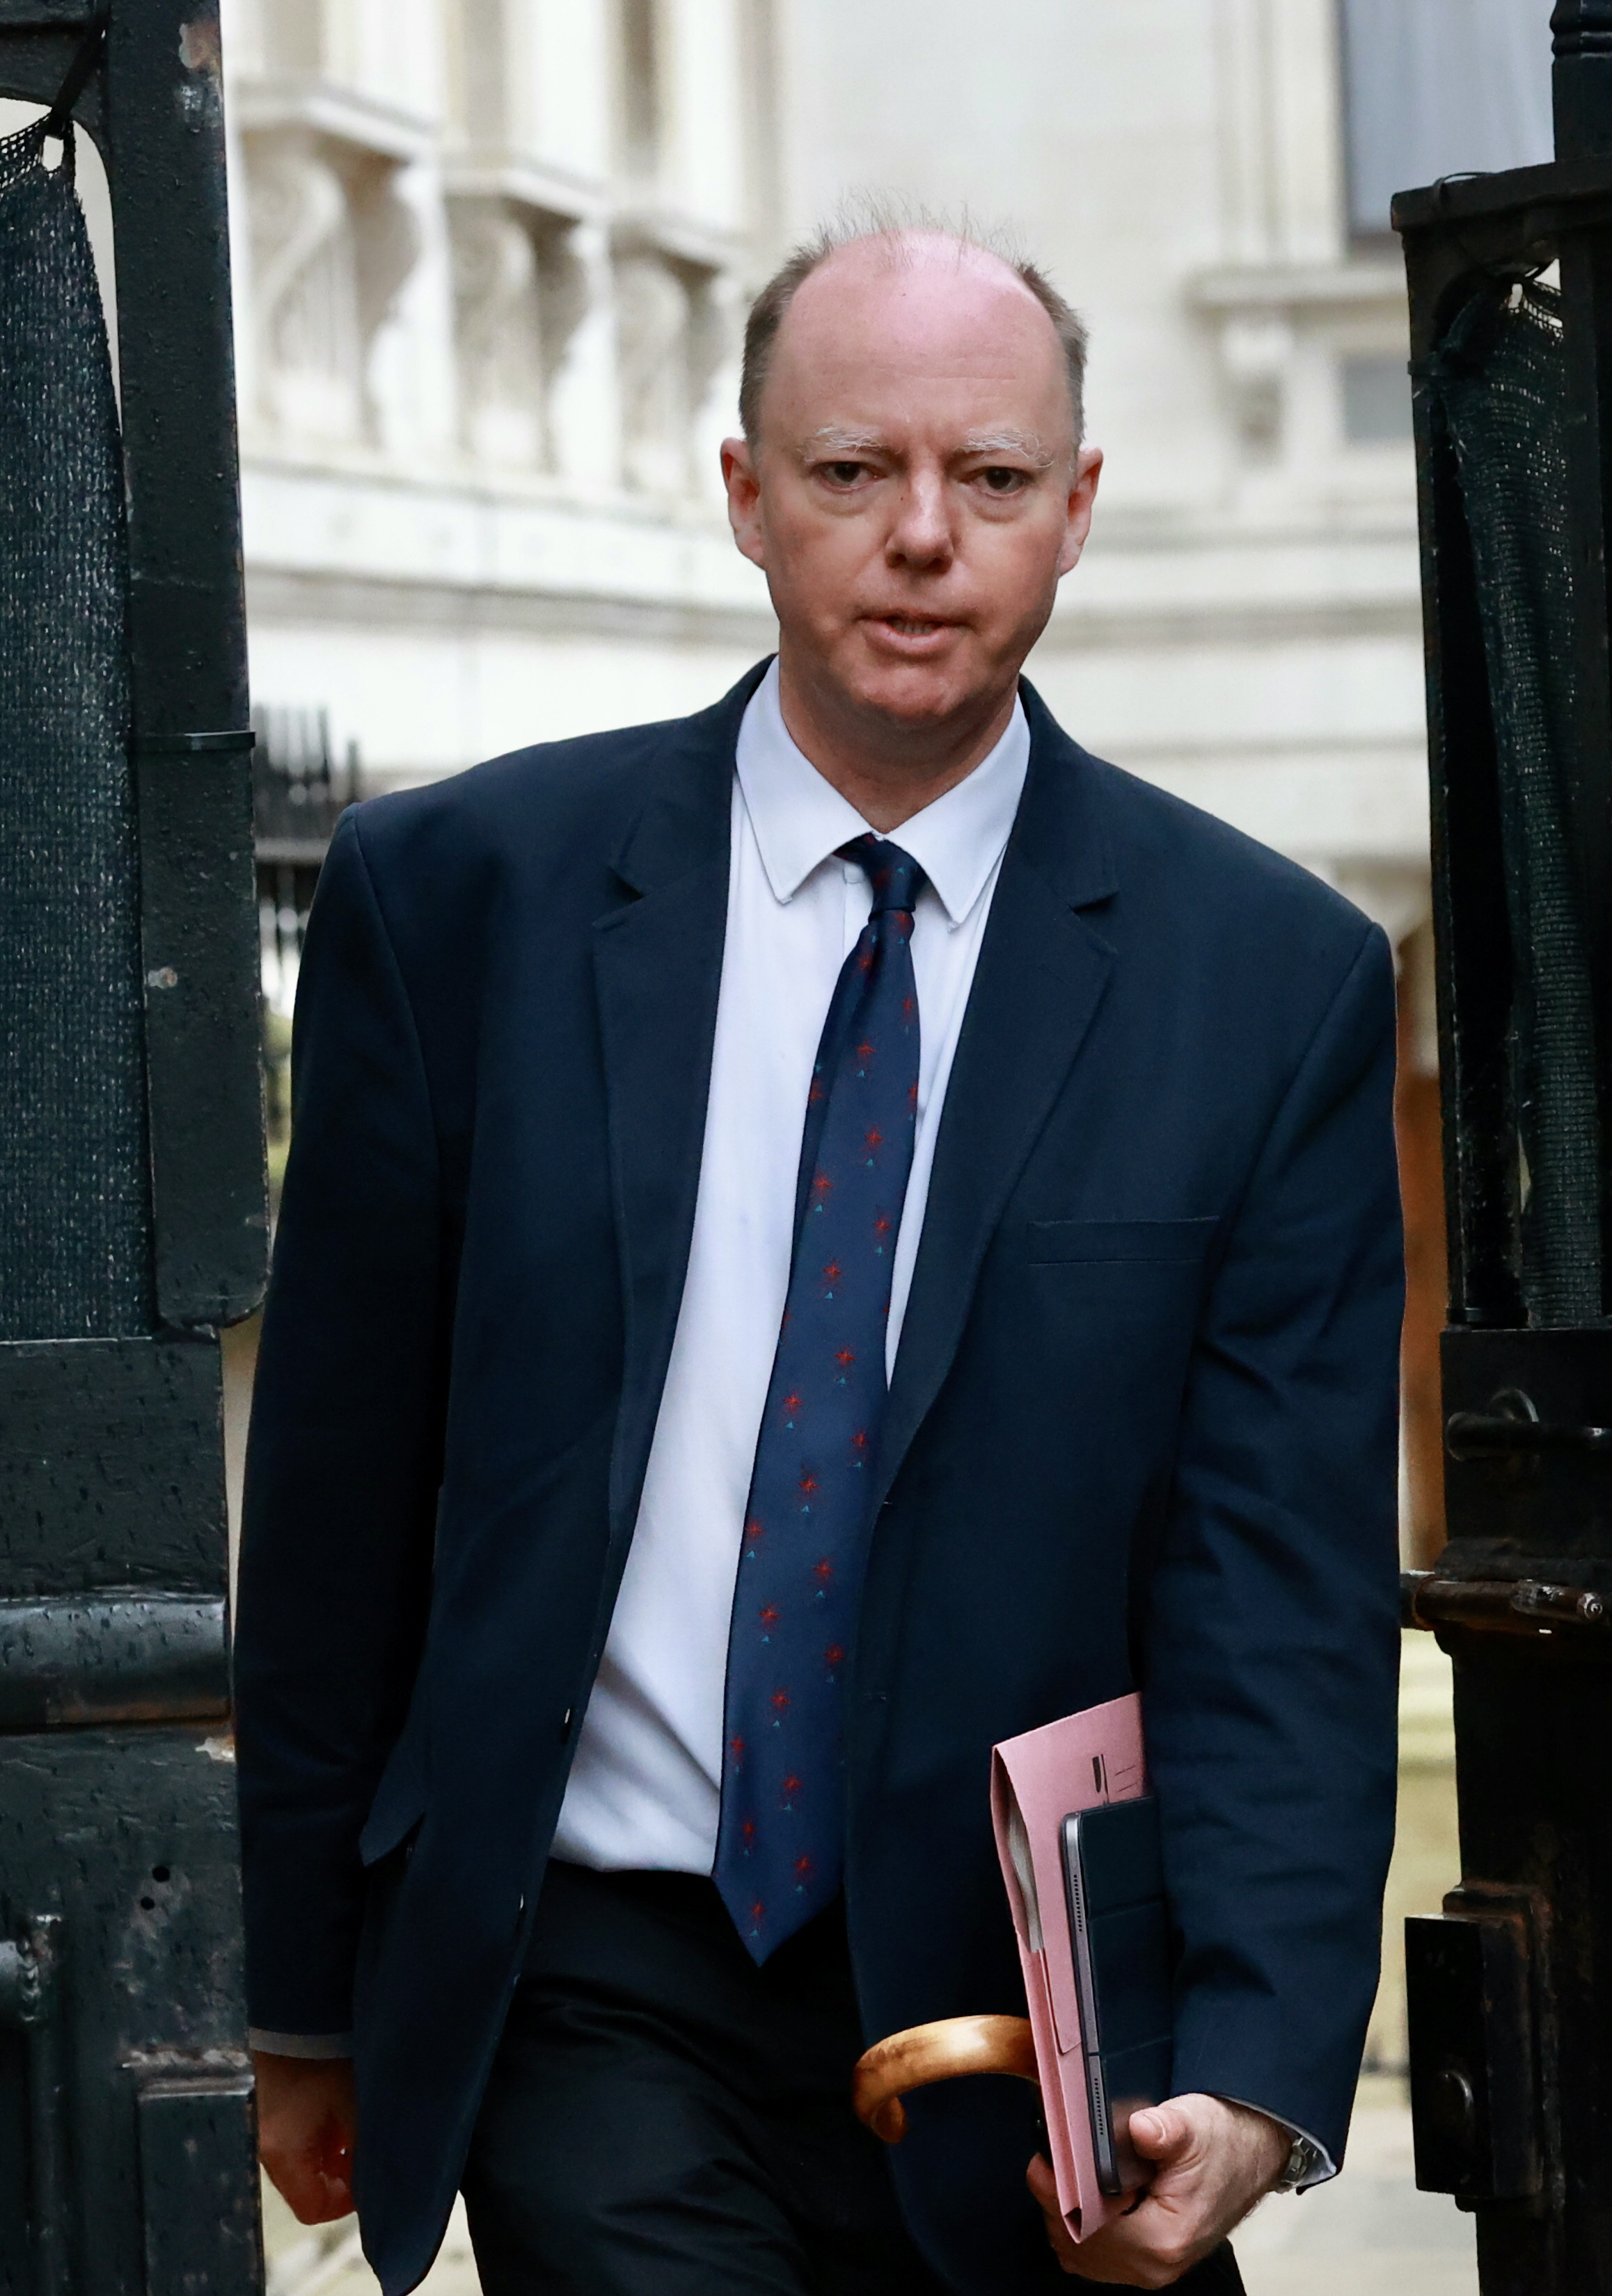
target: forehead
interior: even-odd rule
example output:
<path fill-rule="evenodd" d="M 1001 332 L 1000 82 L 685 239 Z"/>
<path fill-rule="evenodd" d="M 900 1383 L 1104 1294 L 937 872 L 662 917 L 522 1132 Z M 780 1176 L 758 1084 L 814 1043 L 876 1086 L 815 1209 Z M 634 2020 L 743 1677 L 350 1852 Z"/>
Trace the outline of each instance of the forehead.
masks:
<path fill-rule="evenodd" d="M 943 240 L 858 242 L 835 252 L 802 284 L 783 319 L 769 366 L 768 394 L 790 427 L 926 414 L 1002 424 L 1029 422 L 1042 430 L 1072 422 L 1064 352 L 1048 313 L 1008 266 L 993 256 Z"/>

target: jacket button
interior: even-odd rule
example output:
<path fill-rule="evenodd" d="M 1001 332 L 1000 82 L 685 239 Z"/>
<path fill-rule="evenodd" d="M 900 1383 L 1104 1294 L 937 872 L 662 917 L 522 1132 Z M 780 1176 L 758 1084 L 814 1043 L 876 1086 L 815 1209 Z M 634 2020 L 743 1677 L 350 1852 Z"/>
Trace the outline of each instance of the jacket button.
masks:
<path fill-rule="evenodd" d="M 559 1734 L 562 1743 L 569 1736 L 574 1709 L 568 1706 L 562 1719 Z"/>

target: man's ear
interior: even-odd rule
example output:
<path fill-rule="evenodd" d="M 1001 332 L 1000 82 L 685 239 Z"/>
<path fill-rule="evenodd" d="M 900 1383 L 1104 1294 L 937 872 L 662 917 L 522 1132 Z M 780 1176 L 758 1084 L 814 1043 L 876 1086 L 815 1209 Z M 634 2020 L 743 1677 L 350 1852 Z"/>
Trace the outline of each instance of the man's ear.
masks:
<path fill-rule="evenodd" d="M 1059 576 L 1068 573 L 1078 562 L 1090 530 L 1096 493 L 1103 463 L 1102 449 L 1084 446 L 1078 450 L 1067 502 L 1065 532 L 1057 567 Z"/>
<path fill-rule="evenodd" d="M 761 484 L 750 443 L 741 436 L 725 439 L 720 449 L 722 472 L 727 493 L 729 521 L 739 551 L 759 566 L 765 566 L 760 512 Z"/>

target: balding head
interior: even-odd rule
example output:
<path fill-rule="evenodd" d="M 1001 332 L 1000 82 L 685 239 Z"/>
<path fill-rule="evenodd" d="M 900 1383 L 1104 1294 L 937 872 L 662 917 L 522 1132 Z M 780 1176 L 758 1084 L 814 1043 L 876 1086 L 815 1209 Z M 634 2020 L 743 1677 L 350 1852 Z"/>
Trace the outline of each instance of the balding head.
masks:
<path fill-rule="evenodd" d="M 1078 327 L 1038 275 L 964 236 L 910 226 L 845 238 L 785 268 L 753 319 L 749 346 L 747 433 L 723 445 L 730 515 L 740 549 L 765 570 L 780 628 L 780 688 L 786 722 L 804 750 L 876 827 L 886 829 L 983 757 L 1012 714 L 1018 669 L 1050 613 L 1058 579 L 1080 557 L 1102 457 L 1077 439 Z"/>
<path fill-rule="evenodd" d="M 920 266 L 951 274 L 960 285 L 966 275 L 1010 282 L 1040 308 L 1057 342 L 1066 378 L 1075 447 L 1083 436 L 1083 397 L 1087 338 L 1081 319 L 1040 266 L 1014 254 L 993 238 L 926 219 L 903 223 L 874 217 L 860 224 L 825 227 L 794 251 L 759 293 L 750 311 L 745 332 L 739 398 L 741 426 L 753 447 L 759 439 L 762 394 L 780 330 L 801 290 L 827 270 L 842 282 L 856 271 L 896 273 Z"/>

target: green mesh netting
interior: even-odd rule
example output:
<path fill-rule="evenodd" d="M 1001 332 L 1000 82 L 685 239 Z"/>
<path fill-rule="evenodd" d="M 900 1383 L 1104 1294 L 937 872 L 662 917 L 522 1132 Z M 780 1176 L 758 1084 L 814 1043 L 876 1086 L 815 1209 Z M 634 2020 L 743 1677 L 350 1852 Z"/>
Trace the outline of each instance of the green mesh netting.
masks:
<path fill-rule="evenodd" d="M 1499 775 L 1507 905 L 1516 964 L 1515 1064 L 1523 1185 L 1521 1289 L 1531 1323 L 1567 1326 L 1600 1319 L 1599 1160 L 1593 1013 L 1585 945 L 1571 858 L 1565 777 L 1573 752 L 1573 567 L 1567 527 L 1567 390 L 1559 297 L 1537 283 L 1526 288 L 1489 287 L 1466 305 L 1438 349 L 1434 382 L 1454 450 L 1475 566 Z"/>
<path fill-rule="evenodd" d="M 110 360 L 91 251 L 73 181 L 71 136 L 56 169 L 43 165 L 44 139 L 37 125 L 0 142 L 0 1339 L 118 1336 L 148 1329 L 150 1223 L 145 1166 L 136 846 L 127 752 L 128 688 L 125 649 L 127 575 L 120 452 Z"/>

